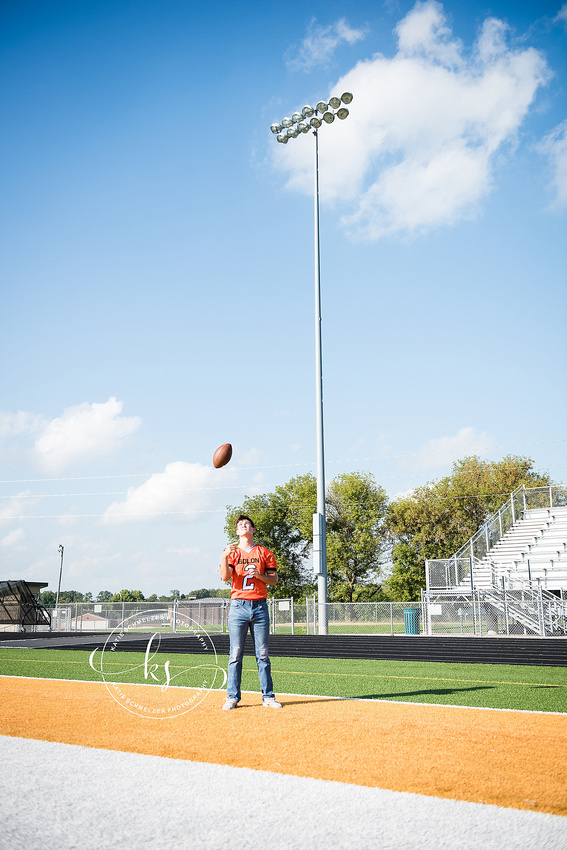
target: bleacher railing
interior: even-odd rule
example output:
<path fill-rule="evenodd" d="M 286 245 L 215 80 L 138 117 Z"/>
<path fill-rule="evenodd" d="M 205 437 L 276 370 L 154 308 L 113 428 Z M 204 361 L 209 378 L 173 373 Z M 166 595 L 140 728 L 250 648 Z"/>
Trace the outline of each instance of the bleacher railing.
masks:
<path fill-rule="evenodd" d="M 522 484 L 517 487 L 504 505 L 487 519 L 474 535 L 449 559 L 434 559 L 426 561 L 426 590 L 452 589 L 462 585 L 468 575 L 474 578 L 471 572 L 471 563 L 482 561 L 490 550 L 528 510 L 541 509 L 567 506 L 567 488 L 557 485 L 533 488 L 527 488 Z"/>

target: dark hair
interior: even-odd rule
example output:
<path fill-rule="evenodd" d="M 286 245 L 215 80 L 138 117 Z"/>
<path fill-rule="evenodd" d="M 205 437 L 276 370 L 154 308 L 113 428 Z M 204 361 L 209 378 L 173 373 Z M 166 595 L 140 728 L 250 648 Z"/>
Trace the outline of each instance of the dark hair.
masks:
<path fill-rule="evenodd" d="M 235 525 L 237 526 L 240 521 L 244 520 L 248 520 L 251 524 L 254 530 L 256 530 L 255 527 L 253 520 L 248 516 L 246 515 L 240 514 L 237 519 Z"/>

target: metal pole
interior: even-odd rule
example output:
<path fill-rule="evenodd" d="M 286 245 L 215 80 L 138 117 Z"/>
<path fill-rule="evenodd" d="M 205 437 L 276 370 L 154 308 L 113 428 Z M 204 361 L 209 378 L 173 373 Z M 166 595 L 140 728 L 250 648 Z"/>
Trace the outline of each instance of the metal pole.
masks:
<path fill-rule="evenodd" d="M 58 627 L 59 627 L 60 616 L 59 613 L 59 600 L 62 575 L 63 564 L 64 546 L 59 544 L 58 550 L 60 554 L 60 569 L 59 574 L 58 587 L 56 597 L 56 609 L 55 607 Z"/>
<path fill-rule="evenodd" d="M 63 564 L 64 546 L 60 544 L 58 550 L 60 554 L 60 566 L 58 586 L 56 597 L 56 608 L 58 607 L 59 603 L 60 590 L 61 584 Z"/>
<path fill-rule="evenodd" d="M 327 569 L 326 546 L 326 516 L 325 493 L 323 398 L 321 296 L 320 279 L 320 227 L 319 204 L 319 172 L 318 133 L 315 129 L 315 164 L 314 219 L 315 267 L 315 354 L 316 376 L 316 421 L 317 443 L 317 510 L 314 519 L 314 571 L 317 576 L 318 596 L 319 634 L 327 634 Z"/>

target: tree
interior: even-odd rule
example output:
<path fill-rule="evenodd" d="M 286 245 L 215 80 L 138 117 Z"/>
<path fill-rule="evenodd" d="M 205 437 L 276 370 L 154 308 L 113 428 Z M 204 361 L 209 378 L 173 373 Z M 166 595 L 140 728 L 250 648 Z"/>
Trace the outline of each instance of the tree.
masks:
<path fill-rule="evenodd" d="M 56 601 L 56 594 L 52 591 L 42 591 L 39 596 L 39 601 L 41 605 L 46 606 L 55 605 Z"/>
<path fill-rule="evenodd" d="M 386 493 L 368 473 L 353 472 L 337 476 L 328 487 L 326 499 L 328 509 L 327 532 L 327 556 L 331 599 L 352 601 L 363 594 L 377 598 L 381 588 L 374 583 L 380 571 L 380 558 L 385 546 L 383 524 L 387 502 Z M 257 541 L 273 551 L 278 563 L 278 584 L 269 594 L 280 598 L 290 596 L 298 597 L 315 592 L 314 579 L 306 563 L 313 541 L 313 514 L 316 509 L 316 478 L 311 474 L 305 474 L 277 487 L 272 493 L 246 498 L 240 507 L 229 507 L 225 528 L 229 539 L 234 539 L 236 518 L 241 513 L 251 516 L 257 527 Z"/>
<path fill-rule="evenodd" d="M 127 602 L 144 601 L 144 596 L 140 590 L 132 590 L 122 589 L 119 593 L 115 593 L 112 598 L 112 602 L 121 602 L 119 601 Z"/>
<path fill-rule="evenodd" d="M 522 483 L 529 487 L 547 486 L 551 483 L 548 475 L 533 471 L 534 461 L 529 458 L 509 455 L 497 462 L 487 462 L 473 456 L 455 462 L 450 475 L 416 489 L 410 495 L 397 500 L 389 506 L 387 525 L 393 546 L 392 552 L 393 570 L 385 585 L 389 599 L 419 600 L 419 589 L 425 586 L 425 559 L 449 558 L 476 532 L 490 514 L 496 511 L 508 500 L 511 493 Z"/>
<path fill-rule="evenodd" d="M 109 591 L 101 591 L 97 594 L 96 601 L 99 602 L 107 602 L 112 600 L 113 596 L 113 594 Z"/>
<path fill-rule="evenodd" d="M 73 590 L 63 591 L 59 594 L 59 603 L 65 603 L 65 604 L 84 601 L 83 593 Z"/>
<path fill-rule="evenodd" d="M 224 588 L 220 589 L 216 588 L 203 588 L 191 591 L 187 596 L 188 599 L 193 597 L 197 600 L 207 598 L 226 598 L 230 597 L 230 590 Z"/>
<path fill-rule="evenodd" d="M 375 583 L 381 572 L 381 558 L 387 546 L 384 524 L 388 500 L 385 490 L 377 484 L 370 473 L 352 472 L 338 475 L 329 485 L 326 496 L 327 514 L 327 561 L 329 580 L 329 600 L 334 601 L 356 601 L 364 597 L 380 595 L 380 586 Z M 373 590 L 369 595 L 370 585 Z"/>

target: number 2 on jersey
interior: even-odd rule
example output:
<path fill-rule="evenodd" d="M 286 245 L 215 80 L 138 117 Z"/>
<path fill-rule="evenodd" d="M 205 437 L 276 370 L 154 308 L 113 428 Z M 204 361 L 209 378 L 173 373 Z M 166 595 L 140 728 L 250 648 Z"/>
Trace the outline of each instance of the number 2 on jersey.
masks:
<path fill-rule="evenodd" d="M 246 575 L 243 580 L 242 587 L 243 590 L 254 590 L 255 588 L 255 584 L 253 578 L 248 575 Z"/>

